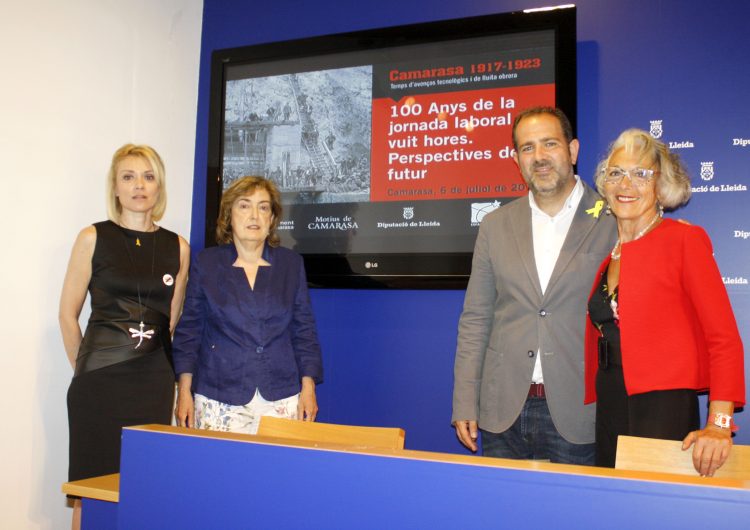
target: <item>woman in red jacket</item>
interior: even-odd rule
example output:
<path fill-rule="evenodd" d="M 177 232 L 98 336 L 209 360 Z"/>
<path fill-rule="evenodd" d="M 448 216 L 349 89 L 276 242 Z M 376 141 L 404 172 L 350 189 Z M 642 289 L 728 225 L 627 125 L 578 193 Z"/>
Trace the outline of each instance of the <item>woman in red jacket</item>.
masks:
<path fill-rule="evenodd" d="M 693 448 L 693 462 L 699 474 L 711 476 L 724 462 L 731 451 L 734 407 L 745 404 L 743 348 L 730 303 L 713 255 L 710 241 L 703 228 L 662 218 L 663 208 L 676 208 L 687 202 L 691 192 L 689 178 L 677 155 L 670 153 L 666 145 L 640 130 L 632 129 L 623 132 L 610 148 L 597 173 L 596 184 L 617 219 L 619 239 L 599 269 L 590 295 L 586 339 L 586 403 L 597 402 L 596 431 L 597 465 L 614 467 L 618 434 L 683 441 L 683 449 Z M 709 391 L 709 410 L 706 428 L 700 429 L 697 393 Z"/>

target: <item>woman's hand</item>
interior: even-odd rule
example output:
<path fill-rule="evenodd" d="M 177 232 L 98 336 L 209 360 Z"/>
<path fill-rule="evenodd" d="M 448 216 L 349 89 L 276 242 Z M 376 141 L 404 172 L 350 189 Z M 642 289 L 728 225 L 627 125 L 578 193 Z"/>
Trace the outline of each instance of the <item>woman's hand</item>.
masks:
<path fill-rule="evenodd" d="M 192 374 L 180 374 L 178 386 L 178 393 L 175 411 L 175 419 L 178 426 L 190 428 L 194 428 L 194 401 L 191 392 L 192 378 Z"/>
<path fill-rule="evenodd" d="M 300 392 L 297 411 L 297 419 L 304 421 L 314 421 L 318 411 L 315 389 L 315 381 L 310 377 L 306 376 L 302 378 L 302 388 Z"/>
<path fill-rule="evenodd" d="M 693 463 L 696 470 L 703 476 L 712 476 L 724 464 L 730 453 L 732 445 L 731 429 L 721 427 L 712 423 L 716 414 L 721 413 L 729 416 L 733 415 L 734 403 L 729 401 L 713 401 L 709 402 L 708 422 L 704 429 L 690 432 L 683 441 L 682 449 L 686 450 L 693 446 Z"/>
<path fill-rule="evenodd" d="M 732 447 L 731 430 L 709 425 L 704 429 L 690 432 L 683 442 L 682 449 L 686 450 L 693 446 L 693 463 L 696 470 L 703 476 L 713 476 L 717 469 L 721 467 L 729 456 Z"/>

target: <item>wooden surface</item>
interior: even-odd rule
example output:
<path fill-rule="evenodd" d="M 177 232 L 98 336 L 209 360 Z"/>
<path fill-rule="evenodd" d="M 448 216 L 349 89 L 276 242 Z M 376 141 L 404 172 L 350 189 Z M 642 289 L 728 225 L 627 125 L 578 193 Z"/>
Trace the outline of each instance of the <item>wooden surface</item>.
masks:
<path fill-rule="evenodd" d="M 374 447 L 396 449 L 403 449 L 405 434 L 403 430 L 398 428 L 353 426 L 315 422 L 307 422 L 264 416 L 260 421 L 258 435 L 299 440 L 305 440 L 317 442 L 343 444 L 349 445 L 353 448 L 361 448 Z"/>
<path fill-rule="evenodd" d="M 679 474 L 696 477 L 698 474 L 694 467 L 692 459 L 692 448 L 685 451 L 681 450 L 682 442 L 676 441 L 624 436 L 619 435 L 615 469 Z M 727 460 L 720 469 L 716 471 L 714 478 L 738 479 L 750 481 L 750 446 L 734 445 Z"/>
<path fill-rule="evenodd" d="M 62 489 L 63 493 L 76 496 L 112 502 L 119 502 L 119 492 L 120 474 L 118 473 L 70 482 L 63 484 Z"/>

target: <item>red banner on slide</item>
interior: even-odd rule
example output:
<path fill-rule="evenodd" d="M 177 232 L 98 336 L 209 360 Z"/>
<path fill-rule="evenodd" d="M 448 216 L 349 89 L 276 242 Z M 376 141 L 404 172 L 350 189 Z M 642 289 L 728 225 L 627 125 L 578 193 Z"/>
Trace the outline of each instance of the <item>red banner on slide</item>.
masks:
<path fill-rule="evenodd" d="M 555 88 L 553 84 L 406 96 L 397 102 L 387 98 L 373 100 L 372 119 L 371 201 L 418 200 L 432 200 L 525 195 L 526 187 L 513 159 L 512 122 L 518 112 L 531 106 L 555 104 Z"/>

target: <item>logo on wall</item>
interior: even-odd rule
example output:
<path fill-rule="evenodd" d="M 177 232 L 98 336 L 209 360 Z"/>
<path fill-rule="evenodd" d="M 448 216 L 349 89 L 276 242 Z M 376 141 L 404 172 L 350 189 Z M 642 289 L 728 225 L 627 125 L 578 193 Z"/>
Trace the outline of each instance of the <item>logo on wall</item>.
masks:
<path fill-rule="evenodd" d="M 700 176 L 703 180 L 708 181 L 712 180 L 714 176 L 714 166 L 713 168 L 714 161 L 708 162 L 701 162 Z"/>
<path fill-rule="evenodd" d="M 662 124 L 663 120 L 650 120 L 650 127 L 649 132 L 651 136 L 657 139 L 661 138 L 663 132 L 663 128 Z"/>
<path fill-rule="evenodd" d="M 404 207 L 403 210 L 403 217 L 405 220 L 409 220 L 413 218 L 414 216 L 414 207 Z"/>

